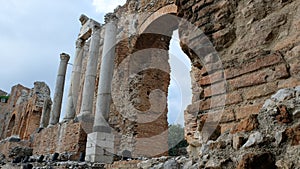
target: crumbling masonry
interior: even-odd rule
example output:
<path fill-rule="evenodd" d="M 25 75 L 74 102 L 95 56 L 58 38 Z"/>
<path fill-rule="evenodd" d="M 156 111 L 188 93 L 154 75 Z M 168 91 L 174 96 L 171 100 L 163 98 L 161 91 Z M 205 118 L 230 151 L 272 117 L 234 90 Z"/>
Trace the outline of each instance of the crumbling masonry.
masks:
<path fill-rule="evenodd" d="M 112 13 L 106 15 L 105 25 L 83 15 L 79 18 L 82 25 L 77 41 L 66 112 L 61 112 L 61 103 L 65 71 L 69 56 L 62 54 L 53 103 L 50 98 L 50 91 L 46 84 L 37 81 L 31 90 L 19 85 L 12 88 L 8 103 L 0 103 L 0 135 L 2 140 L 16 134 L 23 140 L 19 143 L 33 148 L 33 154 L 44 155 L 58 153 L 69 153 L 72 160 L 77 160 L 84 152 L 86 161 L 112 163 L 114 154 L 133 157 L 150 157 L 164 155 L 167 151 L 167 103 L 166 98 L 170 81 L 169 47 L 173 31 L 178 29 L 181 47 L 192 62 L 192 71 L 190 72 L 193 95 L 192 103 L 184 111 L 185 129 L 185 137 L 189 144 L 188 151 L 190 157 L 198 158 L 202 143 L 217 137 L 229 130 L 242 131 L 241 122 L 258 113 L 267 99 L 279 89 L 300 86 L 300 0 L 250 1 L 210 0 L 144 0 L 138 1 L 128 0 L 124 6 L 120 6 Z M 18 143 L 0 143 L 1 152 L 6 153 Z M 59 123 L 60 114 L 64 114 L 63 122 Z"/>

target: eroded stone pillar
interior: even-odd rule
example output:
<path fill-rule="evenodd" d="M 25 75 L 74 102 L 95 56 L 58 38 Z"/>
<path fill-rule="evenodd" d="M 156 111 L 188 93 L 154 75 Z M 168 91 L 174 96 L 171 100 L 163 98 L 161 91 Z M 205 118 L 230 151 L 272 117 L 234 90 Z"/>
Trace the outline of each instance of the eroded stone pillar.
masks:
<path fill-rule="evenodd" d="M 99 53 L 100 38 L 100 34 L 101 30 L 100 31 L 100 26 L 96 25 L 92 28 L 91 42 L 90 43 L 89 55 L 85 77 L 84 85 L 83 90 L 81 108 L 79 116 L 78 114 L 78 119 L 83 121 L 85 117 L 88 117 L 92 115 L 93 103 L 95 87 L 96 74 L 98 61 Z"/>
<path fill-rule="evenodd" d="M 93 129 L 93 133 L 89 134 L 88 135 L 86 150 L 86 161 L 95 162 L 105 163 L 109 163 L 113 162 L 114 144 L 114 136 L 108 123 L 108 119 L 110 110 L 111 98 L 111 84 L 113 75 L 115 52 L 116 39 L 117 29 L 117 21 L 116 16 L 112 14 L 108 14 L 106 17 L 105 33 L 100 74 L 97 96 L 95 117 Z"/>
<path fill-rule="evenodd" d="M 76 42 L 76 49 L 75 58 L 72 71 L 71 80 L 68 96 L 68 100 L 66 109 L 66 113 L 64 119 L 64 121 L 68 121 L 74 119 L 76 114 L 76 110 L 77 102 L 79 96 L 80 84 L 80 80 L 82 68 L 83 52 L 83 47 L 84 43 L 83 40 L 79 39 Z"/>
<path fill-rule="evenodd" d="M 60 54 L 60 56 L 61 61 L 60 62 L 58 73 L 56 81 L 55 94 L 54 92 L 53 106 L 51 111 L 50 116 L 49 126 L 57 124 L 59 121 L 61 110 L 63 95 L 64 90 L 65 78 L 67 67 L 68 62 L 70 58 L 71 57 L 67 54 L 64 53 Z"/>
<path fill-rule="evenodd" d="M 52 104 L 51 98 L 45 98 L 44 101 L 43 110 L 42 108 L 42 113 L 40 121 L 40 125 L 39 128 L 42 129 L 48 126 L 50 117 L 51 106 Z"/>

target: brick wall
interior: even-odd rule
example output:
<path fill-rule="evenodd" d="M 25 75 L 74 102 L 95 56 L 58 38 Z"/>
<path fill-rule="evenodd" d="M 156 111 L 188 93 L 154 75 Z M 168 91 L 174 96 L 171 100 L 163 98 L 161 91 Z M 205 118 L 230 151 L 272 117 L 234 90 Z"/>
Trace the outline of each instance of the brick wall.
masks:
<path fill-rule="evenodd" d="M 192 140 L 195 134 L 199 129 L 200 119 L 204 114 L 217 112 L 216 116 L 221 116 L 220 121 L 221 131 L 223 132 L 229 129 L 242 119 L 252 114 L 258 113 L 264 102 L 269 96 L 282 88 L 296 86 L 300 84 L 299 72 L 300 62 L 299 30 L 300 22 L 296 19 L 300 14 L 300 5 L 299 1 L 266 1 L 262 2 L 254 1 L 235 1 L 223 0 L 219 1 L 209 0 L 202 0 L 190 1 L 180 0 L 178 3 L 178 15 L 186 19 L 200 29 L 208 38 L 217 52 L 219 59 L 211 59 L 212 54 L 215 54 L 213 50 L 200 55 L 201 61 L 192 58 L 193 66 L 192 72 L 193 80 L 193 86 L 197 86 L 201 91 L 193 89 L 194 96 L 192 105 L 188 107 L 185 117 L 186 131 L 186 136 Z M 191 41 L 187 41 L 183 39 L 192 35 L 182 24 L 180 29 L 183 49 L 191 58 L 195 57 L 187 46 L 197 49 L 198 44 Z M 207 44 L 207 48 L 212 47 Z"/>
<path fill-rule="evenodd" d="M 69 123 L 65 123 L 48 128 L 44 129 L 40 133 L 36 133 L 34 136 L 34 141 L 31 146 L 33 149 L 33 154 L 44 155 L 58 153 L 63 153 L 67 152 L 73 155 L 71 157 L 70 161 L 71 160 L 78 160 L 81 152 L 85 152 L 85 151 L 87 136 L 80 123 L 75 123 L 71 122 Z"/>

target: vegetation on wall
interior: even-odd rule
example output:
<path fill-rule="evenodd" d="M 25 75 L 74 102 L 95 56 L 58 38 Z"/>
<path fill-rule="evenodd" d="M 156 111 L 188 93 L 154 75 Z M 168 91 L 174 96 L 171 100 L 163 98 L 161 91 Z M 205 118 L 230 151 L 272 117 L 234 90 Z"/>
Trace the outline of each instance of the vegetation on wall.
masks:
<path fill-rule="evenodd" d="M 186 148 L 188 145 L 187 141 L 184 138 L 184 129 L 181 125 L 177 124 L 171 124 L 173 125 L 169 125 L 168 136 L 168 142 L 169 150 L 168 152 L 170 156 L 178 156 L 187 154 L 186 152 Z"/>

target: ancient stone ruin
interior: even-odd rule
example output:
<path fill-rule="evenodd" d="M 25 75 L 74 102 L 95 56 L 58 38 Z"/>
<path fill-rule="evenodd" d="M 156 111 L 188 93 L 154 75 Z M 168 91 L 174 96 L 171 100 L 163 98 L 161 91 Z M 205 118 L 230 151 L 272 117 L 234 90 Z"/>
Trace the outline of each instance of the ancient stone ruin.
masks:
<path fill-rule="evenodd" d="M 37 166 L 48 165 L 60 165 L 60 167 L 87 168 L 234 168 L 242 169 L 255 168 L 300 168 L 300 88 L 300 0 L 244 0 L 240 1 L 220 0 L 143 0 L 139 1 L 127 0 L 126 4 L 117 8 L 114 12 L 106 15 L 104 25 L 84 15 L 80 16 L 81 27 L 76 44 L 76 53 L 74 59 L 70 88 L 65 89 L 65 73 L 70 56 L 64 52 L 60 56 L 60 62 L 54 95 L 51 100 L 49 87 L 44 82 L 35 82 L 32 89 L 19 85 L 13 87 L 7 100 L 0 101 L 0 164 L 17 163 L 31 163 Z M 193 95 L 192 103 L 185 109 L 184 116 L 188 156 L 174 157 L 167 157 L 168 147 L 167 97 L 170 80 L 169 47 L 173 31 L 178 29 L 181 47 L 191 61 L 192 71 L 190 72 Z M 68 98 L 65 112 L 61 111 L 63 90 L 68 90 Z M 0 96 L 7 96 L 6 92 L 0 91 Z M 69 161 L 80 161 L 75 164 Z M 132 160 L 121 161 L 125 158 Z"/>

